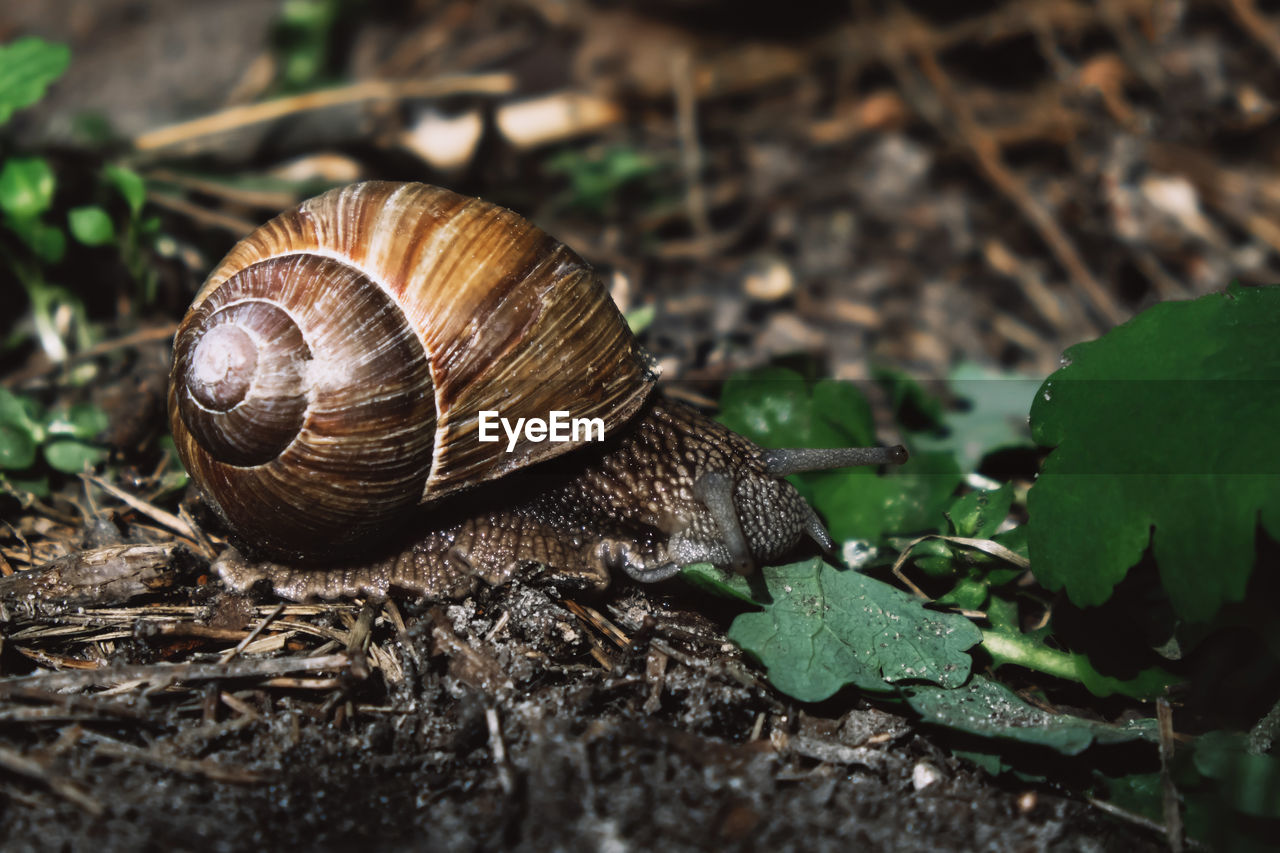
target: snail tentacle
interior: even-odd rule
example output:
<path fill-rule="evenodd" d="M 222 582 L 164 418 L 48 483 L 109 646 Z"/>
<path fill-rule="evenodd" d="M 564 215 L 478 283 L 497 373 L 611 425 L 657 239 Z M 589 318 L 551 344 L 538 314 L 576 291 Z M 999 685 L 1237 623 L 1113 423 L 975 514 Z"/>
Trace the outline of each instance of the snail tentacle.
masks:
<path fill-rule="evenodd" d="M 726 567 L 738 574 L 750 574 L 755 567 L 751 552 L 739 520 L 739 509 L 734 500 L 734 482 L 730 476 L 721 471 L 708 471 L 701 475 L 694 483 L 694 494 L 708 509 L 715 521 L 720 533 L 722 546 L 728 552 L 729 558 Z"/>
<path fill-rule="evenodd" d="M 762 459 L 769 474 L 775 477 L 783 477 L 798 473 L 868 465 L 901 464 L 908 460 L 905 446 L 896 445 L 889 447 L 848 448 L 793 448 L 771 449 L 764 452 Z"/>
<path fill-rule="evenodd" d="M 849 448 L 783 448 L 766 450 L 760 455 L 768 476 L 780 478 L 799 473 L 868 465 L 901 464 L 907 461 L 908 455 L 906 448 L 900 445 L 885 447 Z M 801 524 L 803 531 L 825 553 L 830 554 L 834 549 L 834 541 L 814 509 L 806 501 L 802 508 L 803 517 Z"/>
<path fill-rule="evenodd" d="M 805 502 L 806 515 L 802 523 L 802 528 L 812 541 L 816 543 L 823 552 L 829 554 L 834 550 L 834 541 L 814 509 Z"/>

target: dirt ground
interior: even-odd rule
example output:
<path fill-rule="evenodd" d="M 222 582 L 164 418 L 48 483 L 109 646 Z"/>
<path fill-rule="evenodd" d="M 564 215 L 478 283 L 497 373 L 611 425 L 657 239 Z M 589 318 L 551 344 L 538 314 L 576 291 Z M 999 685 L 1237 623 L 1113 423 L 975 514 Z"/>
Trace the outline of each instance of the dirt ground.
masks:
<path fill-rule="evenodd" d="M 224 679 L 128 703 L 140 718 L 112 719 L 102 702 L 62 712 L 60 720 L 22 726 L 25 740 L 48 728 L 48 758 L 59 774 L 101 805 L 101 815 L 39 789 L 9 790 L 4 813 L 5 849 L 243 849 L 262 845 L 290 849 L 347 849 L 374 842 L 382 849 L 849 849 L 1157 849 L 1154 841 L 1074 800 L 1036 786 L 1005 787 L 958 761 L 900 717 L 862 704 L 851 696 L 822 710 L 804 710 L 761 687 L 708 623 L 700 639 L 649 643 L 650 652 L 619 655 L 608 670 L 584 651 L 589 642 L 581 625 L 546 591 L 519 584 L 445 609 L 404 608 L 404 635 L 379 618 L 368 659 L 389 655 L 396 680 L 384 668 L 360 680 L 344 665 L 340 686 L 305 683 L 293 691 L 253 678 Z M 668 634 L 662 607 L 689 607 L 687 596 L 665 601 L 633 591 L 616 597 L 609 609 L 631 619 L 657 618 L 654 638 Z M 165 644 L 144 636 L 121 645 L 121 658 L 173 658 Z M 330 609 L 317 625 L 345 622 Z M 506 631 L 493 629 L 509 613 Z"/>
<path fill-rule="evenodd" d="M 91 388 L 76 389 L 37 351 L 10 353 L 0 365 L 3 386 L 53 401 L 85 394 L 112 415 L 113 485 L 171 512 L 186 508 L 202 532 L 186 538 L 99 488 L 72 483 L 39 508 L 4 505 L 0 555 L 19 569 L 91 548 L 139 545 L 128 559 L 159 569 L 145 596 L 120 604 L 93 593 L 44 601 L 10 595 L 0 603 L 0 843 L 6 849 L 451 849 L 1158 850 L 1160 837 L 1049 784 L 993 777 L 950 754 L 948 736 L 849 691 L 815 707 L 787 700 L 723 638 L 732 611 L 677 582 L 642 589 L 620 581 L 600 597 L 557 591 L 532 576 L 452 602 L 282 604 L 265 590 L 236 596 L 208 572 L 225 534 L 194 497 L 163 493 L 160 461 L 169 335 L 202 278 L 238 236 L 299 198 L 278 178 L 424 180 L 488 198 L 529 216 L 600 268 L 623 310 L 652 306 L 655 319 L 641 335 L 675 393 L 712 400 L 726 375 L 784 357 L 845 379 L 866 380 L 874 363 L 938 380 L 960 361 L 1045 377 L 1068 345 L 1093 337 L 1157 300 L 1196 297 L 1228 283 L 1280 281 L 1280 186 L 1275 185 L 1280 10 L 1246 0 L 1203 2 L 812 3 L 804 6 L 689 0 L 638 3 L 532 0 L 346 4 L 326 58 L 332 83 L 450 79 L 447 96 L 363 89 L 321 109 L 300 101 L 271 121 L 228 110 L 279 94 L 280 4 L 247 0 L 207 4 L 65 0 L 0 6 L 0 41 L 31 33 L 71 44 L 73 65 L 47 98 L 12 122 L 18 146 L 54 155 L 67 174 L 89 173 L 105 157 L 123 157 L 146 177 L 168 241 L 154 257 L 159 293 L 144 305 L 114 266 L 83 270 L 87 306 L 105 328 Z M 641 176 L 595 199 L 586 181 L 597 167 L 631 163 Z M 85 114 L 108 120 L 114 142 L 85 145 Z M 477 128 L 471 143 L 442 148 L 445 128 Z M 550 120 L 519 108 L 551 103 Z"/>

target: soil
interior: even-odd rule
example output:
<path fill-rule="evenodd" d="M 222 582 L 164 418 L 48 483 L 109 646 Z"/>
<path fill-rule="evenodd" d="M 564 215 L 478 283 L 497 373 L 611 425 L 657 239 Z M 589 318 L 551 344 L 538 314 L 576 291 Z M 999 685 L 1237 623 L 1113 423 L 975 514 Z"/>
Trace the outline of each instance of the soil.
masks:
<path fill-rule="evenodd" d="M 1094 337 L 1152 302 L 1278 279 L 1276 146 L 1280 15 L 1250 2 L 812 3 L 806 9 L 705 0 L 624 3 L 500 0 L 342 5 L 320 80 L 467 79 L 449 97 L 356 97 L 319 111 L 299 102 L 274 121 L 250 122 L 226 109 L 281 95 L 281 5 L 244 0 L 214 4 L 65 0 L 0 9 L 0 40 L 33 33 L 71 44 L 72 68 L 41 104 L 13 118 L 13 145 L 55 158 L 69 200 L 80 204 L 102 159 L 123 158 L 147 177 L 164 236 L 148 259 L 158 277 L 156 298 L 144 302 L 114 256 L 59 271 L 68 284 L 82 282 L 103 342 L 62 366 L 34 346 L 7 352 L 0 367 L 2 385 L 50 404 L 91 399 L 111 415 L 109 486 L 145 499 L 131 508 L 100 487 L 70 481 L 45 502 L 0 505 L 7 528 L 0 541 L 0 617 L 0 843 L 7 849 L 435 849 L 627 849 L 1142 850 L 1162 847 L 1158 833 L 1103 813 L 1072 788 L 990 775 L 949 752 L 947 735 L 850 691 L 813 707 L 780 696 L 723 636 L 733 612 L 676 582 L 640 588 L 620 580 L 597 597 L 555 589 L 534 575 L 451 602 L 281 604 L 266 591 L 232 594 L 208 568 L 227 536 L 194 495 L 165 491 L 162 465 L 168 337 L 202 278 L 238 236 L 303 196 L 284 177 L 322 184 L 365 178 L 428 180 L 516 208 L 601 268 L 622 308 L 655 310 L 641 341 L 661 361 L 669 393 L 712 401 L 726 375 L 783 358 L 807 370 L 862 381 L 892 441 L 890 406 L 867 380 L 875 364 L 938 380 L 961 361 L 1043 378 L 1070 344 Z M 533 122 L 511 108 L 569 94 L 596 117 Z M 585 178 L 631 157 L 644 176 L 595 199 Z M 129 544 L 151 549 L 110 553 L 127 576 L 108 589 L 83 555 Z M 23 572 L 62 558 L 55 592 L 14 593 Z M 475 143 L 451 154 L 437 147 L 445 121 L 467 126 L 478 121 Z M 197 529 L 185 536 L 152 510 L 182 507 Z M 113 141 L 86 142 L 87 113 L 108 119 Z"/>
<path fill-rule="evenodd" d="M 372 842 L 382 849 L 768 849 L 1003 850 L 1158 849 L 1153 838 L 1041 785 L 1004 785 L 954 757 L 910 721 L 846 695 L 815 711 L 784 700 L 762 685 L 721 634 L 722 625 L 689 610 L 689 595 L 619 588 L 605 606 L 633 644 L 593 658 L 588 650 L 606 645 L 550 590 L 519 582 L 449 606 L 406 605 L 396 616 L 382 612 L 372 623 L 372 644 L 335 678 L 283 687 L 258 675 L 126 692 L 134 717 L 119 721 L 98 702 L 61 710 L 55 695 L 6 696 L 8 708 L 41 708 L 52 719 L 23 721 L 12 734 L 52 777 L 71 782 L 102 810 L 62 799 L 39 785 L 12 783 L 4 813 L 5 849 L 239 849 L 268 845 L 285 849 L 349 849 Z M 158 618 L 132 615 L 133 633 L 104 664 L 152 660 L 217 661 L 217 653 L 191 650 L 198 641 L 153 636 Z M 234 604 L 216 590 L 187 588 L 174 597 L 209 601 L 192 616 L 196 624 L 219 624 Z M 360 608 L 325 606 L 310 621 L 344 638 Z"/>

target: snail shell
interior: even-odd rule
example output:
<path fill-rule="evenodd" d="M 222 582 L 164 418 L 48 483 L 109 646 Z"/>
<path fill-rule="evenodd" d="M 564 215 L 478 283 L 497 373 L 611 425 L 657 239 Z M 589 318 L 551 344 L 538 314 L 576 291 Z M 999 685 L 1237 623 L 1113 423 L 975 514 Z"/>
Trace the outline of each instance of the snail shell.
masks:
<path fill-rule="evenodd" d="M 498 409 L 505 418 L 546 417 L 550 410 L 568 410 L 572 417 L 602 418 L 609 433 L 641 408 L 657 376 L 595 274 L 574 252 L 519 216 L 503 208 L 428 185 L 369 182 L 331 191 L 282 214 L 239 243 L 208 278 L 176 334 L 170 389 L 171 425 L 179 455 L 207 497 L 235 530 L 263 553 L 281 559 L 331 558 L 392 524 L 414 507 L 573 449 L 573 443 L 519 441 L 509 454 L 478 440 L 479 412 Z"/>

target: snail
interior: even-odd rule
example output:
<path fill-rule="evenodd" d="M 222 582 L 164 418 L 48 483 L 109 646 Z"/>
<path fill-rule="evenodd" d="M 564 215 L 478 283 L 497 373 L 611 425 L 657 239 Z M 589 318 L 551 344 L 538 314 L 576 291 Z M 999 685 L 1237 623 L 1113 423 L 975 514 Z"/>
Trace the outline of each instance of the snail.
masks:
<path fill-rule="evenodd" d="M 744 574 L 793 550 L 806 535 L 827 551 L 833 545 L 818 516 L 783 477 L 800 470 L 904 461 L 903 447 L 826 450 L 765 450 L 655 388 L 655 362 L 640 348 L 598 277 L 574 252 L 510 210 L 427 184 L 368 182 L 332 190 L 274 218 L 234 246 L 199 291 L 175 337 L 169 396 L 171 427 L 179 455 L 206 502 L 227 522 L 233 545 L 215 563 L 228 586 L 243 589 L 264 578 L 285 598 L 386 595 L 392 587 L 441 599 L 466 593 L 480 580 L 497 584 L 528 563 L 545 566 L 560 580 L 602 589 L 615 569 L 644 582 L 665 580 L 687 564 L 706 562 Z"/>

